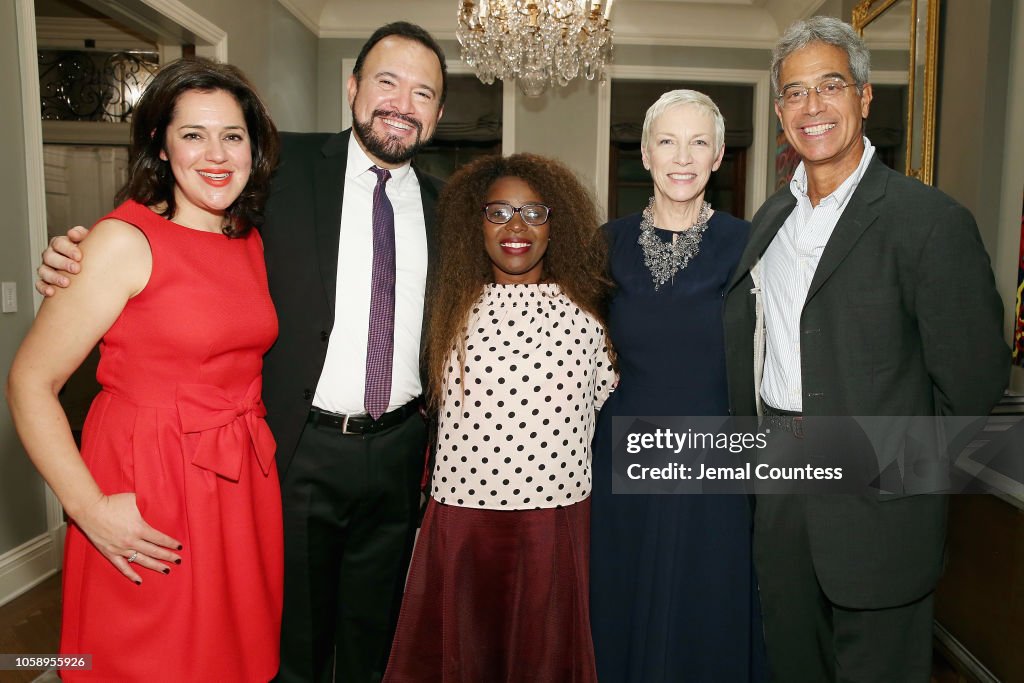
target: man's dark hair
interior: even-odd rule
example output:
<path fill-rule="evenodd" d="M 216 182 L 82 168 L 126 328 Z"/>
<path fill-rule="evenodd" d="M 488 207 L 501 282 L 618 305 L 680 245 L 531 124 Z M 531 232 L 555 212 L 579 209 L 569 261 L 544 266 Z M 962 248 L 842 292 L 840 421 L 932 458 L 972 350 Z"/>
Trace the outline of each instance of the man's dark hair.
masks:
<path fill-rule="evenodd" d="M 439 106 L 443 106 L 445 102 L 448 88 L 447 67 L 444 53 L 440 45 L 432 35 L 420 26 L 408 22 L 400 21 L 387 24 L 377 29 L 370 37 L 362 47 L 358 55 L 352 72 L 357 82 L 361 79 L 362 69 L 366 56 L 375 45 L 385 38 L 394 36 L 418 42 L 435 53 L 439 61 L 442 78 L 442 90 L 440 94 Z"/>

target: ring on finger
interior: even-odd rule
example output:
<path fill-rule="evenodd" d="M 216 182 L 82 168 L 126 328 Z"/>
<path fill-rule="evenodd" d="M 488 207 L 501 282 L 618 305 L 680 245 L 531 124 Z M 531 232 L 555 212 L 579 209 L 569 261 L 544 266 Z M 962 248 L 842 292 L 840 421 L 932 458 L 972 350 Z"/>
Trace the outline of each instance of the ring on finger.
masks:
<path fill-rule="evenodd" d="M 135 562 L 139 554 L 139 551 L 135 550 L 127 559 L 127 563 L 131 563 Z"/>

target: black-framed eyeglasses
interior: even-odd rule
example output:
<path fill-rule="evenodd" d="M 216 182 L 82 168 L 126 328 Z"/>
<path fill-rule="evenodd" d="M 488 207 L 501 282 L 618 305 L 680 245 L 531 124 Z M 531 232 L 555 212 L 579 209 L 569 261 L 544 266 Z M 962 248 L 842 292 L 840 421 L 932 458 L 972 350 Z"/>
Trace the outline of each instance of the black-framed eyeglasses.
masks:
<path fill-rule="evenodd" d="M 535 203 L 529 203 L 516 207 L 507 202 L 498 201 L 484 204 L 482 208 L 484 216 L 489 222 L 500 225 L 508 223 L 514 216 L 517 211 L 525 224 L 533 226 L 539 226 L 545 224 L 549 219 L 552 209 L 546 205 Z"/>
<path fill-rule="evenodd" d="M 815 91 L 821 98 L 828 99 L 837 97 L 853 84 L 849 84 L 840 78 L 829 78 L 822 81 L 816 86 L 809 86 L 793 84 L 786 86 L 777 97 L 783 107 L 792 108 L 800 107 L 806 102 L 811 90 Z"/>

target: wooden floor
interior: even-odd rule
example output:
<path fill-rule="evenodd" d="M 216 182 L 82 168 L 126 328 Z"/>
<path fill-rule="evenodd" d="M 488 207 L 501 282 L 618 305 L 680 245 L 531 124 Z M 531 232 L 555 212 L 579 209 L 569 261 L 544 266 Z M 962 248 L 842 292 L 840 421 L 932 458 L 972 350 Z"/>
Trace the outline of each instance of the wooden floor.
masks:
<path fill-rule="evenodd" d="M 59 642 L 60 612 L 60 576 L 59 572 L 31 590 L 0 608 L 0 653 L 11 654 L 52 654 L 57 652 Z M 7 683 L 29 683 L 41 675 L 42 671 L 0 671 L 0 681 Z"/>
<path fill-rule="evenodd" d="M 60 613 L 60 574 L 57 574 L 23 595 L 0 608 L 0 653 L 15 654 L 51 654 L 57 652 L 59 641 Z M 932 683 L 973 683 L 967 678 L 961 677 L 951 665 L 936 651 Z M 0 680 L 4 683 L 30 683 L 38 678 L 42 671 L 0 671 Z"/>

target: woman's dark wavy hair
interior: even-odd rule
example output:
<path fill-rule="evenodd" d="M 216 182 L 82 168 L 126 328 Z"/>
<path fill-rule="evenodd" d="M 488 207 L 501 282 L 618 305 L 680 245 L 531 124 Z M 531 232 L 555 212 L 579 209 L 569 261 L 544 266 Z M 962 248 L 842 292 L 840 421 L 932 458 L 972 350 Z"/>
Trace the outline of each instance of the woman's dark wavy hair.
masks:
<path fill-rule="evenodd" d="M 454 346 L 457 351 L 460 367 L 464 367 L 466 326 L 471 309 L 486 284 L 494 282 L 493 269 L 484 245 L 482 207 L 492 184 L 501 177 L 514 177 L 525 181 L 551 210 L 549 221 L 550 242 L 544 256 L 542 281 L 557 284 L 568 298 L 604 325 L 607 301 L 612 284 L 607 275 L 607 243 L 601 230 L 593 200 L 569 168 L 556 160 L 537 155 L 521 153 L 506 157 L 496 156 L 484 157 L 461 168 L 447 181 L 438 202 L 439 265 L 432 282 L 427 304 L 429 320 L 424 355 L 428 378 L 427 397 L 433 408 L 440 405 L 449 355 Z"/>
<path fill-rule="evenodd" d="M 171 62 L 161 68 L 144 92 L 133 112 L 128 180 L 115 197 L 118 203 L 131 199 L 148 206 L 166 205 L 161 215 L 171 219 L 176 211 L 174 193 L 175 181 L 169 162 L 162 160 L 159 155 L 165 147 L 166 131 L 173 117 L 179 97 L 187 91 L 211 92 L 220 90 L 231 94 L 241 107 L 248 131 L 252 156 L 252 168 L 248 182 L 239 196 L 227 209 L 228 222 L 223 231 L 228 237 L 240 237 L 263 223 L 263 210 L 267 198 L 271 176 L 278 159 L 278 132 L 264 104 L 249 81 L 237 67 L 198 57 L 188 57 Z"/>

